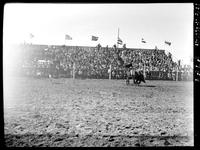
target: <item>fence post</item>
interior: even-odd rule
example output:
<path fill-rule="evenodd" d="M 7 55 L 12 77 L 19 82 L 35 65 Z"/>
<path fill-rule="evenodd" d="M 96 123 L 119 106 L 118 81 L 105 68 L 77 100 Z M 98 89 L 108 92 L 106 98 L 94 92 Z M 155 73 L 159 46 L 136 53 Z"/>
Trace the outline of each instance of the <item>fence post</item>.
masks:
<path fill-rule="evenodd" d="M 112 70 L 112 65 L 110 63 L 109 74 L 109 80 L 111 80 Z"/>
<path fill-rule="evenodd" d="M 76 65 L 74 61 L 73 66 L 73 79 L 75 79 L 75 75 Z"/>
<path fill-rule="evenodd" d="M 145 74 L 146 68 L 146 66 L 144 62 L 143 74 L 144 78 L 146 78 L 146 72 Z"/>
<path fill-rule="evenodd" d="M 176 81 L 178 81 L 178 67 L 177 65 L 176 72 Z"/>

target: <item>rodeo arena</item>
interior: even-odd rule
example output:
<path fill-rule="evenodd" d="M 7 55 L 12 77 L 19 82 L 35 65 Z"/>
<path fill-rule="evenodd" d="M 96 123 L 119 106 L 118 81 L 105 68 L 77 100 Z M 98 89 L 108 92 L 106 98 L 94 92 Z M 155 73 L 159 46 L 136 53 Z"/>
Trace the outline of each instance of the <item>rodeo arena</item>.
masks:
<path fill-rule="evenodd" d="M 172 54 L 158 49 L 126 48 L 125 44 L 119 49 L 120 39 L 118 38 L 118 44 L 111 47 L 103 47 L 99 44 L 95 47 L 56 45 L 20 44 L 9 48 L 17 53 L 14 57 L 21 57 L 15 60 L 10 71 L 13 77 L 9 77 L 9 86 L 4 86 L 5 90 L 8 89 L 8 94 L 5 94 L 4 111 L 5 129 L 5 146 L 10 147 L 94 147 L 126 147 L 131 146 L 135 147 L 152 146 L 193 146 L 193 133 L 192 80 L 193 72 L 192 66 L 186 65 L 182 66 L 179 60 L 173 60 Z M 18 90 L 12 90 L 13 87 Z"/>

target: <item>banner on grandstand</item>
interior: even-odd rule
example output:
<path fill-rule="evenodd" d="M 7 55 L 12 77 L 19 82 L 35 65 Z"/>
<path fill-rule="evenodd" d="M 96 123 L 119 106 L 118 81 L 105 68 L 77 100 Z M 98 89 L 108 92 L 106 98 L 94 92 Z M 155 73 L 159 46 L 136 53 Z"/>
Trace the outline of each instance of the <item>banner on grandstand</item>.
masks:
<path fill-rule="evenodd" d="M 97 41 L 98 39 L 98 37 L 94 36 L 93 35 L 91 40 L 93 41 Z"/>
<path fill-rule="evenodd" d="M 165 41 L 165 45 L 166 44 L 170 46 L 171 44 L 171 42 Z"/>
<path fill-rule="evenodd" d="M 65 40 L 72 40 L 72 37 L 71 36 L 66 34 L 65 36 Z"/>
<path fill-rule="evenodd" d="M 123 41 L 118 37 L 117 44 L 118 44 L 122 45 Z"/>
<path fill-rule="evenodd" d="M 146 42 L 142 37 L 141 41 L 142 43 L 146 43 Z"/>

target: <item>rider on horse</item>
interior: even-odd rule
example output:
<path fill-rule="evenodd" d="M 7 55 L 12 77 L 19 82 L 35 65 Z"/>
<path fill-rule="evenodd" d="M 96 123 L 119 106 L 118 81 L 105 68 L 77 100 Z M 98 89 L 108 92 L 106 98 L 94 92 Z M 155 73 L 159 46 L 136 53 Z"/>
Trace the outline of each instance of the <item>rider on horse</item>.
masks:
<path fill-rule="evenodd" d="M 125 68 L 126 76 L 126 81 L 128 85 L 129 83 L 129 78 L 133 78 L 133 82 L 138 84 L 142 81 L 145 82 L 144 77 L 141 71 L 142 70 L 141 68 L 141 64 L 136 64 L 133 58 L 130 62 L 130 59 L 126 55 L 127 51 L 126 50 L 128 49 L 124 48 L 124 49 L 121 56 L 119 55 L 120 53 L 119 49 L 116 49 L 116 46 L 114 45 L 115 50 L 116 54 L 115 52 L 115 57 L 117 60 L 118 65 Z"/>

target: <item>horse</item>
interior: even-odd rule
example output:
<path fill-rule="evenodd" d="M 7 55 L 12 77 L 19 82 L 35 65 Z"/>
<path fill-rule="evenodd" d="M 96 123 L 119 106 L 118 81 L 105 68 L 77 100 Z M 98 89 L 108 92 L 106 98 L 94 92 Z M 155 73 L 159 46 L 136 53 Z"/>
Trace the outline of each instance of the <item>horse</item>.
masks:
<path fill-rule="evenodd" d="M 138 85 L 142 82 L 146 83 L 144 76 L 141 71 L 137 72 L 138 71 L 135 71 L 134 84 L 137 84 Z"/>
<path fill-rule="evenodd" d="M 138 85 L 142 82 L 146 83 L 144 76 L 141 71 L 135 71 L 131 68 L 130 68 L 126 70 L 126 84 L 129 85 L 130 81 L 129 79 L 133 79 L 133 83 L 137 85 Z"/>
<path fill-rule="evenodd" d="M 146 83 L 145 80 L 144 76 L 141 71 L 137 71 L 135 70 L 134 72 L 133 68 L 134 68 L 133 64 L 133 60 L 129 63 L 125 63 L 123 59 L 118 55 L 117 54 L 117 59 L 118 65 L 124 68 L 125 68 L 126 76 L 126 83 L 128 86 L 130 82 L 129 79 L 131 78 L 133 79 L 133 83 L 137 85 L 138 85 L 142 82 Z"/>

